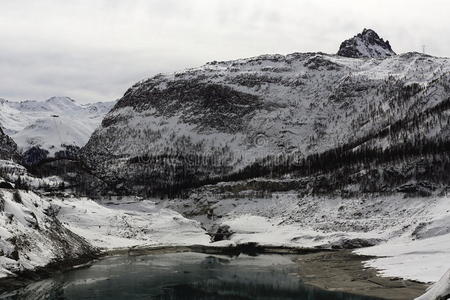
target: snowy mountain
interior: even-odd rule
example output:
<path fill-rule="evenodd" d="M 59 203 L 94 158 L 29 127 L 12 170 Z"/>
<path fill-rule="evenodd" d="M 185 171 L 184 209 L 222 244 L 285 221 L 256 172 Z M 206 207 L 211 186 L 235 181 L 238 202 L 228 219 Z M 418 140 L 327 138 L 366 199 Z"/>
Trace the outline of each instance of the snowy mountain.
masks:
<path fill-rule="evenodd" d="M 66 150 L 67 147 L 81 147 L 87 142 L 91 134 L 99 124 L 106 113 L 111 109 L 115 102 L 103 102 L 88 104 L 80 104 L 67 97 L 53 97 L 45 101 L 33 101 L 29 100 L 20 102 L 15 102 L 4 100 L 0 101 L 0 123 L 6 133 L 10 135 L 18 145 L 20 151 L 24 153 L 33 148 L 38 148 L 43 151 L 48 151 L 48 156 L 52 157 L 59 151 Z"/>
<path fill-rule="evenodd" d="M 264 55 L 252 58 L 221 62 L 212 62 L 200 67 L 169 75 L 158 75 L 132 86 L 106 116 L 83 150 L 87 161 L 99 176 L 113 184 L 139 190 L 154 191 L 168 186 L 189 185 L 193 181 L 236 174 L 258 162 L 264 161 L 268 164 L 283 165 L 291 156 L 301 160 L 337 148 L 339 152 L 388 149 L 397 145 L 429 138 L 436 140 L 450 136 L 448 114 L 450 61 L 446 58 L 433 57 L 418 53 L 408 53 L 400 55 L 381 53 L 381 49 L 391 49 L 372 30 L 366 30 L 355 39 L 363 41 L 370 57 L 348 57 L 318 53 L 295 53 L 287 55 Z M 357 41 L 354 51 L 361 51 Z"/>
<path fill-rule="evenodd" d="M 380 38 L 376 32 L 370 29 L 364 29 L 363 32 L 358 34 L 352 38 L 347 40 L 342 43 L 338 52 L 337 55 L 348 57 L 359 58 L 363 57 L 374 58 L 380 58 L 397 55 L 392 49 L 388 41 L 385 42 L 382 38 Z"/>

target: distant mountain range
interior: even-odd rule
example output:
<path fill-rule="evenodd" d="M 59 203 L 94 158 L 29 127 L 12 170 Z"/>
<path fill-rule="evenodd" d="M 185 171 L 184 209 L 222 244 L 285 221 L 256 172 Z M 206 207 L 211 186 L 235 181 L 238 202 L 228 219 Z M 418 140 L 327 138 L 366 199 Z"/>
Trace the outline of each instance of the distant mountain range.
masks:
<path fill-rule="evenodd" d="M 25 153 L 32 148 L 47 151 L 47 156 L 52 157 L 58 152 L 66 150 L 69 147 L 82 147 L 88 140 L 92 133 L 100 123 L 106 113 L 111 109 L 115 102 L 100 102 L 89 104 L 80 104 L 68 97 L 53 97 L 45 101 L 39 101 L 29 100 L 20 102 L 16 102 L 0 99 L 0 125 L 3 129 L 16 143 L 20 152 Z"/>

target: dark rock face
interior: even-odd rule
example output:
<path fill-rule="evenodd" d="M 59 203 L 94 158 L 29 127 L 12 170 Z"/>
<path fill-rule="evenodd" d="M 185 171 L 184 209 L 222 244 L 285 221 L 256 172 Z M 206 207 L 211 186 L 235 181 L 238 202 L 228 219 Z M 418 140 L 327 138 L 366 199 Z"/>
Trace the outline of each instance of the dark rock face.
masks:
<path fill-rule="evenodd" d="M 0 129 L 0 159 L 8 160 L 13 159 L 11 160 L 18 161 L 19 159 L 19 155 L 17 151 L 17 146 L 15 142 L 7 135 L 5 134 L 1 128 Z"/>
<path fill-rule="evenodd" d="M 47 150 L 39 148 L 40 147 L 32 147 L 24 153 L 23 154 L 23 164 L 30 166 L 38 163 L 47 158 L 49 152 Z"/>
<path fill-rule="evenodd" d="M 13 189 L 14 187 L 13 185 L 5 181 L 0 181 L 0 188 L 7 189 Z M 0 211 L 2 211 L 1 198 L 0 200 Z"/>
<path fill-rule="evenodd" d="M 365 57 L 372 58 L 383 58 L 391 56 L 396 55 L 396 54 L 392 49 L 389 41 L 385 41 L 381 38 L 380 38 L 376 32 L 370 29 L 364 29 L 363 32 L 358 34 L 352 38 L 347 40 L 342 43 L 338 52 L 337 55 L 344 56 L 344 57 L 361 58 Z"/>
<path fill-rule="evenodd" d="M 211 128 L 224 132 L 229 132 L 234 133 L 243 129 L 245 117 L 263 106 L 257 96 L 237 91 L 229 87 L 217 84 L 205 83 L 198 80 L 179 80 L 166 83 L 166 88 L 162 90 L 154 86 L 152 81 L 146 84 L 144 83 L 137 92 L 127 92 L 114 108 L 115 110 L 126 107 L 131 107 L 138 112 L 142 112 L 154 109 L 157 115 L 169 118 L 181 113 L 183 122 L 196 125 L 198 129 Z M 102 122 L 102 126 L 107 126 L 115 124 L 115 119 L 108 115 Z"/>

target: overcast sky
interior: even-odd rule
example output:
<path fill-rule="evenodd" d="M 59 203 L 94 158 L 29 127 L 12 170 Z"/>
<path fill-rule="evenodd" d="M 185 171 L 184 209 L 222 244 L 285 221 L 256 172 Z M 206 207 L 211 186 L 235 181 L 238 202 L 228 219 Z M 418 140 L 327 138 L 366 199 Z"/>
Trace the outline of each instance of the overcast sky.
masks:
<path fill-rule="evenodd" d="M 80 102 L 106 101 L 120 98 L 127 88 L 137 81 L 161 72 L 169 72 L 200 65 L 213 60 L 223 60 L 254 56 L 267 53 L 287 54 L 293 52 L 320 51 L 334 54 L 342 41 L 353 36 L 365 27 L 375 29 L 383 39 L 388 39 L 396 52 L 420 51 L 424 43 L 428 53 L 437 56 L 450 56 L 450 4 L 448 0 L 346 0 L 332 1 L 308 0 L 88 0 L 0 0 L 0 97 L 12 100 L 36 99 L 43 100 L 52 96 L 69 96 Z"/>

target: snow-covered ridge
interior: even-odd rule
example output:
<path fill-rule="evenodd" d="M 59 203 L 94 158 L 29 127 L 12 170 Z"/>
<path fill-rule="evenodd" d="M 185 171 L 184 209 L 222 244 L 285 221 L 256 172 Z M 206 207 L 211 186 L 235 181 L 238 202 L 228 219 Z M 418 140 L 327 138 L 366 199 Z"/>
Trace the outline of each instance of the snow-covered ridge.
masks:
<path fill-rule="evenodd" d="M 86 143 L 92 133 L 99 124 L 107 112 L 111 109 L 115 102 L 102 102 L 87 104 L 81 104 L 70 98 L 66 97 L 53 97 L 45 101 L 41 101 L 29 100 L 18 102 L 4 100 L 0 101 L 0 125 L 4 130 L 6 134 L 10 135 L 17 144 L 22 153 L 35 146 L 48 151 L 51 157 L 56 152 L 63 149 L 63 145 L 67 145 L 81 147 Z"/>

